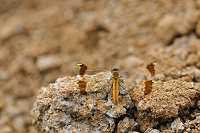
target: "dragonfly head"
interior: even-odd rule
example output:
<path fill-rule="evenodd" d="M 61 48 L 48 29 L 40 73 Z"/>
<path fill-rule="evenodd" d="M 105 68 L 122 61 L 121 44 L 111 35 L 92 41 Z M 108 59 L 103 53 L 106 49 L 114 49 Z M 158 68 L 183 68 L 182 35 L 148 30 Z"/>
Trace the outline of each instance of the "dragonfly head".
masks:
<path fill-rule="evenodd" d="M 119 69 L 117 68 L 113 68 L 111 71 L 112 74 L 115 78 L 115 76 L 119 76 Z"/>

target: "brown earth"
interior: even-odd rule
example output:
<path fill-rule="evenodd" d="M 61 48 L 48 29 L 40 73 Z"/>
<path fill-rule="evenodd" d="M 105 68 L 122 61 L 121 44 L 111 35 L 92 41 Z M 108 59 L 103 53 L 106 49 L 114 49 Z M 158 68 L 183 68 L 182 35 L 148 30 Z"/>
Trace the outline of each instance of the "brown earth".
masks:
<path fill-rule="evenodd" d="M 122 70 L 135 67 L 152 62 L 159 62 L 163 67 L 161 78 L 166 81 L 177 80 L 181 82 L 181 84 L 185 81 L 195 85 L 197 91 L 199 88 L 200 76 L 200 0 L 170 0 L 166 1 L 144 0 L 120 1 L 108 0 L 66 0 L 53 1 L 45 0 L 2 0 L 0 7 L 0 80 L 0 132 L 35 132 L 30 115 L 30 111 L 36 98 L 38 90 L 42 86 L 46 86 L 51 82 L 55 82 L 56 78 L 75 75 L 71 67 L 78 62 L 82 62 L 100 68 L 110 69 L 116 66 Z M 186 102 L 193 107 L 186 113 L 191 115 L 186 119 L 183 112 L 180 118 L 174 117 L 170 122 L 179 123 L 184 120 L 184 129 L 179 130 L 191 132 L 196 130 L 200 131 L 199 124 L 199 110 L 200 104 L 199 97 L 196 96 L 195 103 Z M 159 126 L 151 125 L 155 130 L 168 129 L 169 123 L 164 126 Z M 136 131 L 144 131 L 143 127 L 139 127 Z M 136 122 L 128 118 L 123 121 Z M 177 127 L 171 126 L 175 131 Z M 142 124 L 142 120 L 137 122 Z M 139 113 L 143 113 L 143 109 Z M 150 127 L 147 132 L 151 130 Z"/>

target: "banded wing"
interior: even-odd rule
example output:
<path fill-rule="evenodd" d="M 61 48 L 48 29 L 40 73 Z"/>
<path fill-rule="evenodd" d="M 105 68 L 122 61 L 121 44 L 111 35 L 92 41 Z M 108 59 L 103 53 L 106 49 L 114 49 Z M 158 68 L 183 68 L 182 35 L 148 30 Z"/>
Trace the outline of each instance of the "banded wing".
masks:
<path fill-rule="evenodd" d="M 81 76 L 81 80 L 80 80 L 75 83 L 78 83 L 79 87 L 80 93 L 84 95 L 88 95 L 87 94 L 86 88 L 87 82 L 84 76 L 86 74 L 94 74 L 105 71 L 109 71 L 107 70 L 97 69 L 97 68 L 86 65 L 86 64 L 79 63 L 77 64 L 73 67 L 74 72 Z M 113 68 L 111 71 L 112 76 L 110 77 L 110 81 L 112 81 L 113 98 L 114 104 L 117 105 L 118 103 L 118 95 L 119 83 L 121 80 L 120 81 L 119 69 L 117 68 Z"/>
<path fill-rule="evenodd" d="M 151 64 L 144 65 L 135 69 L 130 72 L 129 76 L 131 76 L 128 78 L 132 79 L 131 81 L 134 85 L 135 84 L 143 83 L 145 87 L 144 90 L 144 94 L 147 95 L 151 93 L 152 92 L 153 84 L 155 83 L 154 79 L 155 80 L 161 79 L 161 81 L 163 76 L 162 71 L 163 67 L 160 64 L 156 63 L 149 63 Z M 128 81 L 130 82 L 130 80 Z"/>
<path fill-rule="evenodd" d="M 75 82 L 79 85 L 78 89 L 79 88 L 81 94 L 83 95 L 87 95 L 86 87 L 87 83 L 85 80 L 79 80 Z"/>
<path fill-rule="evenodd" d="M 156 82 L 151 80 L 147 80 L 143 83 L 145 84 L 144 94 L 147 95 L 151 93 L 153 88 L 153 83 L 154 83 Z"/>
<path fill-rule="evenodd" d="M 162 66 L 157 63 L 151 63 L 147 65 L 146 68 L 149 72 L 151 75 L 151 77 L 153 77 L 159 72 L 161 72 L 162 67 L 160 67 Z M 152 92 L 153 84 L 154 83 L 156 82 L 152 80 L 147 80 L 144 82 L 145 86 L 144 94 L 147 95 L 151 93 Z"/>
<path fill-rule="evenodd" d="M 119 85 L 123 88 L 120 84 L 120 81 L 125 80 L 123 79 L 124 77 L 127 82 L 131 82 L 131 84 L 137 84 L 143 82 L 145 87 L 144 90 L 144 94 L 147 95 L 151 93 L 152 92 L 153 84 L 154 83 L 156 82 L 153 80 L 157 78 L 153 78 L 158 74 L 156 73 L 160 73 L 162 69 L 162 67 L 160 64 L 156 63 L 151 63 L 147 65 L 144 65 L 135 69 L 131 69 L 120 72 L 118 68 L 117 71 L 114 71 L 115 73 L 112 71 L 116 69 L 114 69 L 110 72 L 112 73 L 111 82 L 112 80 L 113 97 L 114 103 L 117 104 L 118 102 L 118 93 Z M 87 85 L 87 79 L 84 78 L 84 75 L 87 74 L 91 75 L 92 74 L 96 74 L 96 73 L 108 71 L 109 70 L 97 69 L 97 68 L 86 65 L 87 64 L 77 63 L 73 68 L 74 72 L 81 76 L 81 80 L 80 80 L 76 82 L 79 86 L 80 93 L 84 95 L 87 95 L 86 87 Z M 122 73 L 122 75 L 127 75 L 121 77 L 119 73 Z"/>
<path fill-rule="evenodd" d="M 100 69 L 99 69 L 95 67 L 89 66 L 85 64 L 79 63 L 77 63 L 73 68 L 73 70 L 74 72 L 82 77 L 86 74 L 92 75 L 97 73 L 106 71 L 108 70 Z"/>
<path fill-rule="evenodd" d="M 77 83 L 79 85 L 78 88 L 79 89 L 81 94 L 83 95 L 87 95 L 86 86 L 87 88 L 87 79 L 83 76 L 87 74 L 91 75 L 96 74 L 100 72 L 106 71 L 108 70 L 98 69 L 95 67 L 89 66 L 85 64 L 81 63 L 77 63 L 73 68 L 73 70 L 76 74 L 81 76 L 81 77 L 78 81 L 74 82 Z"/>

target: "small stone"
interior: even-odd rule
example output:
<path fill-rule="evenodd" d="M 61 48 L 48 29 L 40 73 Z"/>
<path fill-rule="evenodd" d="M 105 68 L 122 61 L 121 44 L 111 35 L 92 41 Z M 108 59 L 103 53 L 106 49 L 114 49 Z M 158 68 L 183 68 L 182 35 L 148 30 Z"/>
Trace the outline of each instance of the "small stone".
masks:
<path fill-rule="evenodd" d="M 192 130 L 189 128 L 187 128 L 186 131 L 189 132 Z"/>
<path fill-rule="evenodd" d="M 135 119 L 131 119 L 127 117 L 125 118 L 121 121 L 120 121 L 118 125 L 117 132 L 121 133 L 125 133 L 129 131 L 132 131 L 136 129 L 138 125 L 138 123 L 133 120 Z"/>
<path fill-rule="evenodd" d="M 160 133 L 160 131 L 156 129 L 149 128 L 143 133 Z"/>
<path fill-rule="evenodd" d="M 156 27 L 156 32 L 159 38 L 164 42 L 168 43 L 173 37 L 174 36 L 175 36 L 177 32 L 174 24 L 176 23 L 177 19 L 177 17 L 173 15 L 170 15 L 166 16 L 159 20 L 159 21 Z"/>
<path fill-rule="evenodd" d="M 197 106 L 200 110 L 200 101 L 197 102 Z"/>
<path fill-rule="evenodd" d="M 196 123 L 198 123 L 199 125 L 200 121 L 200 116 L 196 116 Z"/>
<path fill-rule="evenodd" d="M 0 71 L 0 80 L 5 80 L 9 78 L 7 77 L 9 77 L 7 72 L 5 71 Z"/>
<path fill-rule="evenodd" d="M 12 128 L 8 126 L 3 126 L 5 127 L 1 128 L 1 132 L 4 133 L 9 133 L 13 132 Z"/>
<path fill-rule="evenodd" d="M 200 125 L 197 127 L 198 131 L 200 131 Z"/>
<path fill-rule="evenodd" d="M 52 68 L 60 66 L 61 64 L 62 63 L 60 58 L 56 56 L 50 55 L 43 55 L 45 56 L 41 56 L 37 59 L 36 64 L 38 68 L 42 71 Z"/>
<path fill-rule="evenodd" d="M 174 121 L 171 125 L 171 129 L 177 131 L 175 132 L 182 131 L 184 130 L 184 124 L 182 123 L 180 118 L 178 118 L 175 120 Z"/>
<path fill-rule="evenodd" d="M 195 127 L 195 122 L 194 121 L 190 121 L 189 124 L 189 126 L 191 129 Z"/>
<path fill-rule="evenodd" d="M 26 129 L 25 128 L 23 120 L 24 118 L 20 116 L 18 117 L 17 117 L 13 120 L 14 128 L 15 130 L 21 132 L 25 132 Z"/>
<path fill-rule="evenodd" d="M 199 133 L 200 131 L 197 130 L 197 129 L 193 129 L 192 128 L 191 133 Z"/>
<path fill-rule="evenodd" d="M 165 133 L 175 133 L 175 131 L 167 129 L 166 129 L 162 132 Z"/>
<path fill-rule="evenodd" d="M 11 18 L 13 19 L 9 19 L 9 21 L 4 23 L 4 25 L 1 25 L 0 38 L 1 40 L 5 40 L 15 35 L 20 34 L 26 31 L 25 30 L 25 29 L 23 24 L 20 19 L 16 18 Z"/>

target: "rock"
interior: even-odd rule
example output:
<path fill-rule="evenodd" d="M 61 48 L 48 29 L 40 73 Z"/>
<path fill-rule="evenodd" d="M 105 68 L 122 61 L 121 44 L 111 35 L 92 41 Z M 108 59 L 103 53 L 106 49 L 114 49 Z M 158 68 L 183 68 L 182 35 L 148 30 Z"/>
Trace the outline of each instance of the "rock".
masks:
<path fill-rule="evenodd" d="M 12 128 L 9 126 L 3 126 L 5 127 L 1 128 L 1 132 L 4 133 L 6 133 L 13 132 Z"/>
<path fill-rule="evenodd" d="M 197 106 L 200 110 L 200 101 L 197 102 Z"/>
<path fill-rule="evenodd" d="M 194 67 L 187 67 L 183 69 L 181 74 L 182 76 L 182 80 L 187 81 L 191 81 L 195 79 L 198 83 L 200 80 L 200 70 L 198 68 Z"/>
<path fill-rule="evenodd" d="M 16 117 L 13 121 L 14 129 L 21 132 L 27 132 L 24 130 L 26 130 L 24 126 L 23 118 L 24 119 L 22 116 L 18 116 L 20 117 Z"/>
<path fill-rule="evenodd" d="M 196 129 L 192 129 L 191 132 L 192 133 L 199 133 L 200 131 Z"/>
<path fill-rule="evenodd" d="M 46 87 L 42 87 L 40 90 L 31 112 L 33 122 L 36 127 L 38 132 L 43 132 L 41 131 L 49 132 L 53 131 L 64 132 L 110 132 L 115 130 L 117 120 L 120 120 L 118 124 L 117 131 L 118 132 L 139 131 L 139 127 L 142 132 L 146 131 L 159 132 L 159 130 L 152 128 L 159 124 L 167 121 L 172 118 L 187 114 L 189 112 L 189 108 L 194 106 L 200 93 L 197 90 L 193 89 L 195 85 L 199 87 L 199 84 L 193 84 L 189 82 L 184 82 L 176 80 L 165 82 L 158 81 L 153 87 L 152 92 L 145 96 L 143 90 L 144 88 L 143 83 L 136 85 L 131 82 L 124 84 L 124 88 L 119 87 L 119 101 L 118 105 L 114 105 L 111 86 L 106 79 L 110 79 L 110 72 L 103 72 L 95 75 L 85 75 L 83 79 L 87 81 L 86 88 L 87 94 L 85 95 L 81 94 L 76 81 L 80 80 L 81 76 L 58 78 L 55 83 L 51 83 Z M 177 131 L 184 131 L 184 125 L 178 117 L 171 125 L 171 129 Z M 127 116 L 122 120 L 119 119 L 124 116 Z M 134 115 L 135 120 L 131 118 Z M 193 129 L 194 127 L 188 126 L 189 127 Z M 188 125 L 192 125 L 189 122 Z"/>
<path fill-rule="evenodd" d="M 179 132 L 184 130 L 184 126 L 182 125 L 185 125 L 181 122 L 180 118 L 177 118 L 173 123 L 172 121 L 171 128 L 173 130 L 175 130 L 175 132 Z"/>
<path fill-rule="evenodd" d="M 200 116 L 196 116 L 196 123 L 198 123 L 199 125 L 200 121 Z"/>
<path fill-rule="evenodd" d="M 174 15 L 176 14 L 170 15 L 165 15 L 158 23 L 156 27 L 156 33 L 161 40 L 162 41 L 166 43 L 171 43 L 169 42 L 174 40 L 172 39 L 178 34 L 183 35 L 188 33 L 192 30 L 195 29 L 195 24 L 196 24 L 198 20 L 199 12 L 194 10 L 194 11 L 190 11 L 189 11 L 184 14 Z M 192 12 L 192 16 L 191 13 L 191 12 Z M 197 32 L 198 34 L 198 29 Z"/>
<path fill-rule="evenodd" d="M 187 127 L 186 132 L 190 132 L 191 130 L 192 129 L 188 128 Z"/>
<path fill-rule="evenodd" d="M 122 60 L 119 60 L 117 64 L 120 64 L 120 68 L 122 69 L 126 68 L 125 69 L 132 67 L 135 67 L 141 65 L 142 64 L 142 60 L 138 57 L 133 56 L 129 56 L 124 59 Z"/>
<path fill-rule="evenodd" d="M 138 123 L 133 120 L 135 119 L 130 119 L 129 117 L 125 117 L 122 121 L 120 121 L 117 128 L 117 132 L 120 133 L 126 133 L 127 132 L 136 130 L 137 127 L 138 129 Z"/>
<path fill-rule="evenodd" d="M 78 79 L 78 77 L 68 77 L 57 79 L 56 83 L 53 83 L 46 87 L 42 87 L 31 111 L 31 115 L 33 119 L 33 122 L 36 126 L 38 132 L 49 132 L 53 131 L 62 132 L 110 132 L 114 130 L 115 126 L 115 120 L 121 116 L 126 114 L 127 110 L 131 104 L 131 100 L 127 93 L 119 96 L 119 103 L 117 106 L 113 103 L 111 87 L 105 79 L 109 79 L 110 75 L 106 73 L 102 73 L 95 75 L 84 75 L 87 80 L 87 91 L 88 95 L 84 95 L 80 94 L 77 83 L 75 83 Z"/>
<path fill-rule="evenodd" d="M 159 21 L 156 27 L 156 33 L 160 39 L 164 42 L 168 43 L 177 33 L 175 26 L 175 24 L 177 21 L 177 17 L 173 15 L 169 15 L 167 16 L 166 16 L 159 20 Z"/>
<path fill-rule="evenodd" d="M 175 131 L 166 129 L 162 132 L 165 133 L 175 133 Z"/>
<path fill-rule="evenodd" d="M 26 31 L 25 30 L 23 23 L 19 18 L 13 18 L 8 21 L 3 24 L 5 25 L 1 25 L 0 29 L 1 27 L 0 36 L 0 40 L 5 40 L 9 38 L 18 34 L 20 34 Z"/>
<path fill-rule="evenodd" d="M 44 71 L 48 69 L 60 66 L 62 62 L 60 58 L 56 56 L 52 55 L 43 55 L 45 56 L 41 56 L 37 59 L 36 64 L 38 68 L 42 71 Z"/>
<path fill-rule="evenodd" d="M 156 129 L 149 128 L 143 133 L 160 133 L 160 131 Z"/>
<path fill-rule="evenodd" d="M 9 77 L 7 72 L 5 71 L 0 71 L 0 80 L 5 80 L 9 78 L 7 77 Z"/>
<path fill-rule="evenodd" d="M 199 92 L 191 88 L 194 88 L 194 85 L 190 83 L 177 81 L 168 81 L 170 82 L 166 82 L 162 83 L 162 82 L 155 83 L 152 92 L 148 95 L 144 95 L 143 88 L 144 90 L 144 86 L 136 86 L 129 94 L 133 101 L 135 102 L 135 106 L 137 107 L 137 113 L 139 113 L 135 116 L 138 118 L 137 121 L 140 126 L 140 130 L 144 132 L 148 127 L 152 127 L 157 125 L 158 123 L 166 121 L 171 118 L 177 117 L 180 115 L 185 115 L 187 114 L 189 110 L 188 111 L 189 108 L 194 106 L 194 103 L 190 101 L 196 101 L 198 96 L 199 96 Z"/>

